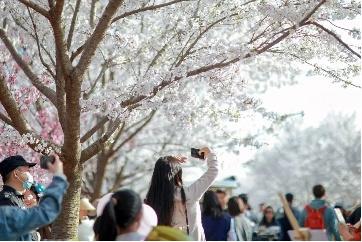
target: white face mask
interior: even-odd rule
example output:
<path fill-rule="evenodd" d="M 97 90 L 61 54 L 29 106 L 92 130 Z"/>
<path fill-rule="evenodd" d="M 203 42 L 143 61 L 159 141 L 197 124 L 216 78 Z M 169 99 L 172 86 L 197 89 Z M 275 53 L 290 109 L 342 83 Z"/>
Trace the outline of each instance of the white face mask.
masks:
<path fill-rule="evenodd" d="M 34 183 L 34 179 L 32 175 L 28 172 L 26 172 L 23 174 L 27 177 L 26 180 L 27 181 L 31 183 Z"/>
<path fill-rule="evenodd" d="M 28 172 L 22 172 L 24 178 L 25 175 L 25 180 L 22 180 L 18 175 L 17 177 L 23 184 L 24 189 L 30 189 L 31 186 L 34 182 L 33 176 Z"/>

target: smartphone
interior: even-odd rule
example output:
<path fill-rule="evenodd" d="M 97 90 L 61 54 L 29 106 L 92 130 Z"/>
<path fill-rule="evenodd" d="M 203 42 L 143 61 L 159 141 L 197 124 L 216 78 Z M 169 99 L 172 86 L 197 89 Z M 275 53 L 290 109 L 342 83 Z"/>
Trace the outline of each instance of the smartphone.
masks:
<path fill-rule="evenodd" d="M 202 151 L 201 156 L 199 153 L 200 149 L 192 148 L 191 149 L 191 156 L 195 158 L 201 159 L 205 159 L 204 154 Z"/>
<path fill-rule="evenodd" d="M 338 222 L 341 223 L 345 224 L 346 223 L 342 213 L 340 209 L 338 208 L 336 208 L 334 209 Z"/>
<path fill-rule="evenodd" d="M 40 167 L 43 169 L 48 169 L 48 163 L 50 162 L 52 165 L 55 161 L 55 157 L 51 155 L 50 156 L 46 155 L 42 155 L 44 156 L 41 156 L 40 161 Z"/>

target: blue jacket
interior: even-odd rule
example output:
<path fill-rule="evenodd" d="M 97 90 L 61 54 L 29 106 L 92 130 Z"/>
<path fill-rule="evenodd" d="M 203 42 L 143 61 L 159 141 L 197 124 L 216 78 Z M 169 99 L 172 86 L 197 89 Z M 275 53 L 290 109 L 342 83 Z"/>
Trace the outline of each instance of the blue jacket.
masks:
<path fill-rule="evenodd" d="M 215 218 L 211 216 L 207 216 L 203 215 L 202 218 L 202 223 L 204 230 L 206 241 L 226 241 L 228 238 L 228 233 L 230 230 L 231 220 L 231 216 L 225 213 L 220 217 L 219 218 Z"/>
<path fill-rule="evenodd" d="M 31 240 L 31 236 L 30 231 L 49 224 L 55 220 L 60 213 L 63 196 L 68 186 L 66 179 L 62 176 L 54 176 L 52 182 L 47 189 L 38 206 L 25 210 L 12 206 L 0 206 L 0 240 Z"/>
<path fill-rule="evenodd" d="M 324 220 L 325 228 L 327 232 L 328 239 L 331 240 L 341 240 L 340 236 L 338 232 L 338 226 L 335 214 L 333 208 L 329 206 L 327 202 L 325 200 L 317 199 L 316 199 L 311 201 L 310 206 L 315 209 L 317 209 L 321 208 L 325 205 L 327 207 L 324 213 Z M 304 223 L 306 219 L 307 215 L 306 209 L 304 209 L 301 214 L 300 219 L 299 221 L 300 225 L 304 227 Z"/>

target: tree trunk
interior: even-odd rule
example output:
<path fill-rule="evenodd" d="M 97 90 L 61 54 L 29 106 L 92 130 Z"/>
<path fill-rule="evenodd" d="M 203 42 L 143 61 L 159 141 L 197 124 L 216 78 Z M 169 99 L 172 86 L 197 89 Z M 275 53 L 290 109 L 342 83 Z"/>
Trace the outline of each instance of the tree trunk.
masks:
<path fill-rule="evenodd" d="M 70 166 L 69 163 L 64 163 L 64 171 L 69 183 L 69 187 L 64 197 L 62 205 L 62 210 L 59 216 L 53 224 L 52 229 L 52 238 L 55 240 L 73 240 L 77 239 L 77 232 L 79 221 L 79 211 L 81 188 L 81 170 L 78 164 L 74 167 Z"/>
<path fill-rule="evenodd" d="M 94 191 L 91 198 L 92 201 L 100 197 L 104 179 L 106 168 L 108 162 L 108 158 L 110 158 L 106 156 L 108 155 L 104 155 L 104 152 L 102 152 L 97 161 L 97 169 L 96 176 L 95 180 Z"/>

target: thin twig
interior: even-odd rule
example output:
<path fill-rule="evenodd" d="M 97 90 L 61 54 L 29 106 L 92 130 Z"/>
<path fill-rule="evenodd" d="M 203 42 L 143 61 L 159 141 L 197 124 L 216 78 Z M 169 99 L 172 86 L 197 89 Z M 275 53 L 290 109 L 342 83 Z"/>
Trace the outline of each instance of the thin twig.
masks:
<path fill-rule="evenodd" d="M 67 40 L 67 46 L 68 50 L 70 49 L 72 41 L 74 31 L 76 23 L 77 16 L 79 11 L 80 7 L 81 0 L 77 0 L 74 11 L 72 18 L 70 27 Z"/>
<path fill-rule="evenodd" d="M 49 18 L 49 12 L 45 9 L 29 0 L 17 0 L 26 6 L 33 9 L 35 11 L 43 16 L 47 18 Z"/>
<path fill-rule="evenodd" d="M 149 6 L 141 8 L 127 12 L 119 16 L 115 17 L 112 21 L 112 23 L 113 23 L 123 18 L 136 14 L 147 11 L 154 10 L 168 6 L 178 3 L 187 1 L 191 1 L 189 0 L 176 0 L 172 1 L 156 5 Z"/>
<path fill-rule="evenodd" d="M 56 105 L 56 98 L 54 90 L 44 85 L 40 82 L 38 77 L 37 77 L 26 63 L 17 52 L 11 42 L 8 38 L 5 31 L 1 28 L 0 29 L 0 37 L 8 50 L 11 54 L 14 59 L 21 68 L 26 75 L 35 87 L 45 96 L 55 105 Z"/>
<path fill-rule="evenodd" d="M 321 29 L 330 35 L 334 38 L 343 46 L 347 49 L 353 54 L 357 56 L 359 58 L 361 58 L 361 55 L 355 51 L 346 43 L 339 37 L 338 38 L 337 34 L 318 23 L 317 22 L 311 21 L 310 24 L 314 25 L 319 28 Z"/>
<path fill-rule="evenodd" d="M 57 79 L 55 77 L 55 75 L 48 64 L 47 64 L 43 58 L 41 51 L 40 43 L 38 35 L 37 28 L 31 13 L 29 8 L 27 8 L 28 12 L 29 15 L 34 29 L 34 33 L 37 46 L 40 60 L 41 60 L 41 62 L 46 69 L 53 78 L 53 79 Z"/>

